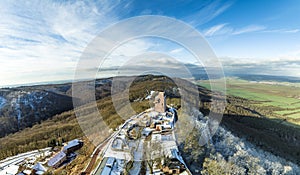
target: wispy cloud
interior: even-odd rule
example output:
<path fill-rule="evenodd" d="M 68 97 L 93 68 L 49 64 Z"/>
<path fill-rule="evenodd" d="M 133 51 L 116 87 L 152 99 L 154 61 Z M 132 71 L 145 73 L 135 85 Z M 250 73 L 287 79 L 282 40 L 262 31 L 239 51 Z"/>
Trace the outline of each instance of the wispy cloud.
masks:
<path fill-rule="evenodd" d="M 227 23 L 221 23 L 223 24 L 218 24 L 207 29 L 203 31 L 204 36 L 209 37 L 219 36 L 224 35 L 230 36 L 231 35 L 238 35 L 250 33 L 272 33 L 291 34 L 300 32 L 300 29 L 277 29 L 271 30 L 266 27 L 267 26 L 262 25 L 258 25 L 254 24 L 250 25 L 240 28 L 235 28 L 231 26 Z"/>
<path fill-rule="evenodd" d="M 275 30 L 265 30 L 261 32 L 266 33 L 279 33 L 286 34 L 284 33 L 291 34 L 300 32 L 300 29 L 277 29 Z"/>
<path fill-rule="evenodd" d="M 26 1 L 18 2 L 8 1 L 10 2 L 1 1 L 0 5 L 2 9 L 0 13 L 1 18 L 0 23 L 0 58 L 1 66 L 0 73 L 2 77 L 1 83 L 8 84 L 17 84 L 29 82 L 46 81 L 53 80 L 70 79 L 77 62 L 82 52 L 86 46 L 96 35 L 100 30 L 118 19 L 118 17 L 113 11 L 119 3 L 111 1 L 101 1 L 97 2 L 81 1 L 68 2 L 50 1 Z M 60 71 L 60 76 L 55 73 Z"/>
<path fill-rule="evenodd" d="M 205 31 L 204 30 L 204 35 L 208 37 L 216 35 L 218 35 L 231 32 L 231 29 L 229 28 L 224 27 L 228 24 L 225 23 L 224 24 L 220 24 L 213 26 Z"/>
<path fill-rule="evenodd" d="M 231 7 L 233 3 L 231 2 L 213 1 L 206 1 L 206 4 L 203 5 L 203 7 L 193 14 L 187 16 L 183 18 L 183 20 L 190 23 L 194 26 L 196 27 L 203 24 L 208 22 L 220 15 Z"/>
<path fill-rule="evenodd" d="M 293 52 L 282 55 L 275 58 L 264 58 L 258 59 L 240 58 L 224 57 L 220 58 L 224 67 L 224 69 L 227 73 L 242 74 L 240 73 L 255 74 L 264 74 L 268 75 L 287 76 L 300 77 L 300 72 L 297 70 L 300 70 L 300 50 L 298 50 Z"/>
<path fill-rule="evenodd" d="M 231 34 L 236 35 L 247 33 L 262 31 L 265 29 L 266 29 L 266 27 L 261 25 L 249 25 L 251 26 L 246 26 L 246 27 L 239 29 L 237 29 Z"/>
<path fill-rule="evenodd" d="M 182 52 L 183 52 L 184 49 L 182 48 L 177 48 L 170 51 L 171 54 L 176 54 Z"/>
<path fill-rule="evenodd" d="M 258 32 L 262 31 L 266 29 L 266 27 L 261 25 L 252 25 L 246 26 L 242 28 L 235 28 L 231 27 L 228 23 L 222 23 L 224 24 L 220 24 L 213 26 L 210 28 L 203 31 L 204 35 L 204 36 L 209 37 L 224 35 L 237 35 L 249 33 Z"/>
<path fill-rule="evenodd" d="M 296 29 L 292 30 L 286 30 L 282 32 L 289 33 L 298 33 L 300 30 L 300 29 Z"/>
<path fill-rule="evenodd" d="M 177 18 L 189 23 L 196 27 L 214 20 L 217 25 L 209 27 L 201 32 L 207 37 L 244 35 L 250 33 L 279 33 L 293 36 L 295 34 L 300 33 L 300 29 L 295 28 L 277 29 L 273 29 L 267 23 L 265 26 L 256 21 L 251 21 L 248 25 L 236 27 L 231 21 L 220 21 L 217 17 L 224 13 L 232 7 L 233 3 L 221 0 L 217 1 L 203 1 L 195 3 L 184 1 L 183 6 L 182 13 L 177 13 L 182 6 L 178 5 L 172 7 L 168 10 L 164 11 L 171 4 L 165 3 L 159 4 L 151 3 L 145 6 L 137 1 L 130 1 L 126 2 L 117 0 L 83 1 L 85 0 L 74 1 L 48 0 L 40 1 L 36 0 L 26 1 L 13 1 L 5 0 L 0 2 L 0 14 L 1 18 L 0 23 L 0 68 L 1 79 L 0 84 L 16 84 L 43 81 L 48 81 L 66 79 L 72 79 L 75 68 L 78 60 L 88 44 L 98 33 L 109 25 L 122 19 L 136 15 L 147 14 L 162 14 L 157 11 L 163 11 L 165 15 Z M 192 62 L 192 55 L 188 57 L 188 52 L 181 48 L 175 47 L 171 47 L 169 43 L 164 45 L 162 41 L 152 43 L 148 40 L 141 40 L 128 43 L 117 50 L 113 53 L 114 58 L 107 62 L 106 66 L 108 67 L 121 62 L 114 59 L 124 60 L 129 59 L 133 56 L 149 51 L 155 50 L 168 52 L 171 56 Z M 157 26 L 153 25 L 148 28 L 154 28 Z M 174 30 L 175 36 L 178 32 Z M 160 45 L 156 46 L 158 42 Z"/>

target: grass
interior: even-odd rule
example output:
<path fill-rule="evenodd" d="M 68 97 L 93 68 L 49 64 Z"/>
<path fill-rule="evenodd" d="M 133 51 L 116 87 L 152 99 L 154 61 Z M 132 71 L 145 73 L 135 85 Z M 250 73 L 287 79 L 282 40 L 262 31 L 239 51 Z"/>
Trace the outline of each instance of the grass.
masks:
<path fill-rule="evenodd" d="M 294 113 L 296 114 L 292 114 L 288 115 L 289 118 L 298 119 L 300 118 L 300 113 Z"/>
<path fill-rule="evenodd" d="M 230 95 L 243 98 L 257 102 L 255 105 L 259 107 L 272 107 L 277 109 L 275 111 L 273 108 L 273 114 L 281 115 L 282 117 L 293 118 L 293 119 L 300 118 L 300 87 L 296 84 L 291 83 L 287 84 L 281 84 L 273 82 L 269 83 L 252 82 L 234 78 L 226 78 L 226 94 Z M 209 89 L 212 87 L 210 83 L 214 83 L 215 87 L 217 90 L 221 88 L 222 82 L 219 80 L 215 80 L 211 82 L 207 81 L 198 81 L 197 84 L 205 87 Z"/>
<path fill-rule="evenodd" d="M 300 116 L 300 109 L 295 109 L 297 110 L 289 110 L 275 111 L 275 113 L 286 116 L 286 115 L 290 115 L 298 113 Z"/>

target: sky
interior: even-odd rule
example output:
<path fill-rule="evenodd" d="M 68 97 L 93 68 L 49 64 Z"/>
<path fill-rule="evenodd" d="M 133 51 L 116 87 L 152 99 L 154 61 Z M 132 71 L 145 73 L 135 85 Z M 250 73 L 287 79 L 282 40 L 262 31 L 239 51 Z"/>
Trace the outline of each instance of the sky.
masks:
<path fill-rule="evenodd" d="M 225 72 L 293 76 L 300 77 L 300 1 L 296 0 L 255 0 L 251 1 L 239 0 L 232 1 L 186 0 L 154 0 L 150 1 L 142 0 L 125 1 L 117 0 L 82 1 L 71 1 L 51 0 L 37 1 L 33 0 L 25 1 L 2 0 L 0 4 L 0 67 L 0 86 L 49 81 L 72 80 L 78 61 L 88 45 L 99 33 L 111 25 L 127 18 L 143 15 L 163 15 L 183 21 L 198 30 L 207 41 L 223 65 Z M 116 49 L 104 65 L 106 68 L 115 67 L 138 55 L 148 52 L 162 52 L 174 57 L 179 61 L 193 64 L 197 64 L 189 52 L 177 44 L 157 38 L 142 38 L 127 42 Z"/>

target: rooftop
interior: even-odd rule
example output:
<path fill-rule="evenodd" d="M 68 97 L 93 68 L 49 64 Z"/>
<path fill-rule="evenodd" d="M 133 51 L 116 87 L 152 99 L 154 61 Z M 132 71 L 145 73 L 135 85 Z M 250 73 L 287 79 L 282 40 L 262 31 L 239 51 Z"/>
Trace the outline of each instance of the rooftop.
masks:
<path fill-rule="evenodd" d="M 68 143 L 66 146 L 64 146 L 63 150 L 68 150 L 68 149 L 79 145 L 83 142 L 77 139 L 75 139 L 69 142 Z"/>
<path fill-rule="evenodd" d="M 54 166 L 63 159 L 66 158 L 66 154 L 65 153 L 61 151 L 48 161 L 48 166 L 52 166 L 50 167 Z"/>
<path fill-rule="evenodd" d="M 33 169 L 37 171 L 43 171 L 44 172 L 48 170 L 39 162 L 38 163 L 34 165 Z"/>

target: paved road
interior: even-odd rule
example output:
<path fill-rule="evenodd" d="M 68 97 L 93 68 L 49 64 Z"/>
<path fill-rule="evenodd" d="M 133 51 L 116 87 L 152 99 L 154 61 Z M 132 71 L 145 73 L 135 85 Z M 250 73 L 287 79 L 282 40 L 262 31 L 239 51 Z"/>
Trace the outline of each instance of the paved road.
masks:
<path fill-rule="evenodd" d="M 105 145 L 109 143 L 110 140 L 119 134 L 119 133 L 129 121 L 133 120 L 132 119 L 128 119 L 128 120 L 124 122 L 124 123 L 118 131 L 113 133 L 110 137 L 106 138 L 101 144 L 100 143 L 94 152 L 94 155 L 93 153 L 92 158 L 87 167 L 85 171 L 80 174 L 82 175 L 90 175 L 93 170 L 93 168 L 96 162 L 98 156 L 101 151 L 105 146 Z M 136 117 L 137 116 L 133 116 L 132 118 Z"/>

